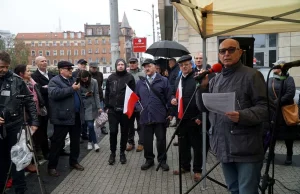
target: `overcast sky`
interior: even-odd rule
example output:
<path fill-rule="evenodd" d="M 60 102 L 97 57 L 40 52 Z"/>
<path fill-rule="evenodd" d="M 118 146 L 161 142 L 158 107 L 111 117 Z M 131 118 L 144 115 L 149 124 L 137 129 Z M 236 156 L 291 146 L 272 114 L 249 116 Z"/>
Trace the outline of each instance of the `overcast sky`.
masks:
<path fill-rule="evenodd" d="M 16 34 L 20 32 L 52 32 L 57 31 L 59 24 L 59 18 L 60 18 L 63 31 L 84 31 L 84 23 L 93 24 L 99 23 L 104 24 L 110 24 L 109 0 L 39 0 L 1 0 L 1 9 L 0 30 L 9 30 L 11 33 Z M 157 0 L 118 0 L 119 10 L 118 9 L 119 16 L 119 21 L 121 22 L 125 11 L 130 25 L 136 31 L 136 35 L 142 37 L 147 37 L 147 46 L 151 45 L 153 41 L 152 34 L 152 18 L 148 13 L 135 11 L 132 9 L 140 9 L 152 13 L 152 3 L 155 7 L 155 14 L 158 14 Z M 158 17 L 154 20 L 158 21 Z"/>

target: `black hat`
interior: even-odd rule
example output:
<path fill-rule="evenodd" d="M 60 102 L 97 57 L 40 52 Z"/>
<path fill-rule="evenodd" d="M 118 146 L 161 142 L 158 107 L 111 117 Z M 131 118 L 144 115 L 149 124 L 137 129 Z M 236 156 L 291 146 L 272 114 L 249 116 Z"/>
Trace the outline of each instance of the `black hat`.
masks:
<path fill-rule="evenodd" d="M 188 55 L 182 55 L 184 56 L 180 57 L 180 59 L 178 59 L 177 63 L 181 63 L 187 61 L 191 61 L 192 60 L 192 56 Z"/>
<path fill-rule="evenodd" d="M 87 61 L 83 59 L 81 59 L 76 63 L 79 64 L 87 65 Z"/>
<path fill-rule="evenodd" d="M 138 59 L 134 57 L 133 57 L 129 59 L 129 63 L 132 62 L 138 62 Z"/>
<path fill-rule="evenodd" d="M 98 67 L 99 63 L 96 62 L 92 62 L 88 64 L 90 65 L 88 66 L 93 67 Z"/>
<path fill-rule="evenodd" d="M 142 66 L 147 65 L 145 64 L 150 64 L 150 63 L 155 65 L 157 63 L 152 59 L 145 59 L 143 63 L 142 62 Z"/>
<path fill-rule="evenodd" d="M 75 66 L 73 64 L 67 61 L 62 61 L 58 62 L 58 63 L 57 67 L 60 68 L 66 67 L 70 67 Z"/>

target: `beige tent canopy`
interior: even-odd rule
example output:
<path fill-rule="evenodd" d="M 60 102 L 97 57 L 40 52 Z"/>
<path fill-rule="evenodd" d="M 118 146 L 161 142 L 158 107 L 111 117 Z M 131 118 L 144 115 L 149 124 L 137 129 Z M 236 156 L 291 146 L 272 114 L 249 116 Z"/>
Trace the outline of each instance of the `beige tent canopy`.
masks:
<path fill-rule="evenodd" d="M 173 4 L 188 22 L 203 38 L 207 38 L 220 35 L 234 35 L 257 34 L 272 33 L 300 31 L 300 0 L 220 0 L 172 0 Z"/>

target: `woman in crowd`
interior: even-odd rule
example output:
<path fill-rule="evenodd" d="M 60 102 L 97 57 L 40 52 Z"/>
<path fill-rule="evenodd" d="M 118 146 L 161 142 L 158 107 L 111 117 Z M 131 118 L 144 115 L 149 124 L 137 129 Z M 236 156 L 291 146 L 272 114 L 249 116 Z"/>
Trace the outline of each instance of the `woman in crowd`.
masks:
<path fill-rule="evenodd" d="M 293 164 L 292 163 L 293 148 L 294 136 L 291 127 L 287 126 L 284 119 L 281 111 L 279 111 L 280 114 L 278 118 L 279 119 L 278 123 L 278 127 L 275 127 L 279 130 L 278 131 L 277 139 L 281 139 L 285 140 L 286 150 L 287 148 L 287 153 L 285 163 L 287 165 Z M 286 105 L 290 105 L 294 103 L 294 98 L 296 90 L 295 85 L 295 83 L 293 77 L 289 76 L 288 76 L 286 80 L 284 82 L 283 89 L 281 95 L 281 107 Z M 280 85 L 281 81 L 280 78 L 281 74 L 281 70 L 279 69 L 273 69 L 274 77 L 270 78 L 268 86 L 268 89 L 269 95 L 276 105 L 278 103 L 278 99 L 280 92 Z"/>
<path fill-rule="evenodd" d="M 85 121 L 87 124 L 89 131 L 89 140 L 87 148 L 88 150 L 92 150 L 94 145 L 95 152 L 99 152 L 99 148 L 96 135 L 94 128 L 94 121 L 97 117 L 99 115 L 97 114 L 102 112 L 102 110 L 100 107 L 100 101 L 98 89 L 98 85 L 97 80 L 91 78 L 91 74 L 87 71 L 85 70 L 81 70 L 78 75 L 80 78 L 80 90 L 83 98 L 83 102 L 85 110 Z"/>

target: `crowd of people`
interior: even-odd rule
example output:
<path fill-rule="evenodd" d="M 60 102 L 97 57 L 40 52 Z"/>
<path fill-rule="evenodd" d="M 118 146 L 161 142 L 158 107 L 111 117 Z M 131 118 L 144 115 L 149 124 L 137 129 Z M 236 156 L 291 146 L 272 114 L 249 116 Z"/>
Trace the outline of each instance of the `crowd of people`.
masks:
<path fill-rule="evenodd" d="M 17 136 L 24 120 L 20 107 L 20 99 L 16 98 L 17 95 L 33 95 L 30 99 L 25 102 L 25 106 L 29 124 L 33 132 L 33 138 L 38 159 L 48 160 L 48 175 L 56 177 L 61 176 L 57 170 L 60 155 L 69 155 L 70 168 L 83 172 L 84 168 L 78 161 L 80 153 L 80 144 L 83 140 L 87 140 L 86 148 L 98 152 L 100 148 L 98 142 L 94 126 L 95 119 L 102 113 L 107 113 L 109 130 L 102 126 L 101 130 L 103 134 L 109 134 L 110 149 L 111 153 L 108 159 L 108 165 L 114 165 L 116 161 L 119 128 L 121 134 L 120 138 L 119 157 L 121 165 L 127 162 L 126 151 L 144 152 L 145 163 L 141 166 L 141 170 L 147 170 L 156 164 L 153 149 L 154 134 L 156 138 L 157 160 L 163 171 L 169 171 L 166 149 L 166 133 L 170 121 L 175 121 L 175 125 L 179 123 L 177 137 L 180 148 L 181 156 L 181 166 L 173 170 L 174 175 L 193 171 L 195 181 L 200 181 L 202 174 L 202 155 L 207 154 L 209 146 L 221 163 L 227 187 L 231 193 L 258 193 L 258 189 L 265 152 L 263 146 L 263 123 L 268 121 L 267 93 L 264 80 L 260 72 L 243 64 L 240 60 L 242 53 L 238 41 L 231 39 L 226 39 L 219 46 L 219 59 L 223 66 L 222 72 L 204 77 L 200 85 L 193 77 L 204 71 L 202 64 L 203 54 L 199 52 L 196 56 L 184 55 L 177 60 L 172 57 L 168 62 L 168 68 L 164 67 L 155 60 L 147 59 L 140 64 L 144 69 L 139 68 L 139 62 L 137 58 L 129 58 L 128 63 L 122 59 L 117 59 L 115 63 L 115 71 L 107 78 L 105 96 L 102 91 L 103 79 L 103 74 L 97 70 L 99 64 L 91 62 L 87 71 L 87 61 L 83 59 L 79 60 L 77 70 L 73 71 L 74 65 L 67 61 L 60 61 L 57 66 L 60 74 L 56 75 L 47 70 L 47 59 L 41 55 L 36 58 L 37 69 L 32 75 L 27 65 L 18 65 L 13 71 L 8 70 L 11 62 L 9 54 L 3 51 L 0 52 L 0 84 L 1 88 L 0 143 L 0 193 L 4 190 L 10 163 L 10 148 L 17 143 Z M 200 87 L 200 93 L 217 93 L 236 92 L 236 110 L 223 115 L 209 112 L 209 118 L 206 130 L 210 142 L 207 146 L 206 153 L 202 153 L 202 114 L 203 110 L 197 105 L 198 100 L 194 94 L 196 87 Z M 136 93 L 140 100 L 136 105 L 133 115 L 129 118 L 123 112 L 126 86 Z M 24 170 L 16 171 L 16 167 L 13 163 L 11 175 L 15 191 L 20 194 L 25 193 L 26 189 Z M 285 83 L 281 101 L 282 105 L 294 103 L 295 85 L 293 78 L 289 77 Z M 279 92 L 278 84 L 280 80 L 275 76 L 268 87 L 271 99 L 276 103 Z M 286 164 L 292 164 L 292 154 L 293 140 L 286 138 L 287 152 Z M 54 127 L 54 134 L 49 138 L 47 132 L 49 118 Z M 70 139 L 70 154 L 64 150 L 67 133 Z M 31 172 L 36 172 L 36 166 L 32 163 L 25 169 Z M 280 126 L 285 130 L 288 128 L 281 116 Z M 183 92 L 180 100 L 176 93 L 179 88 Z M 179 113 L 179 106 L 184 109 L 184 114 Z M 135 140 L 136 130 L 138 135 L 137 148 Z M 274 75 L 280 75 L 280 70 L 275 70 Z"/>

